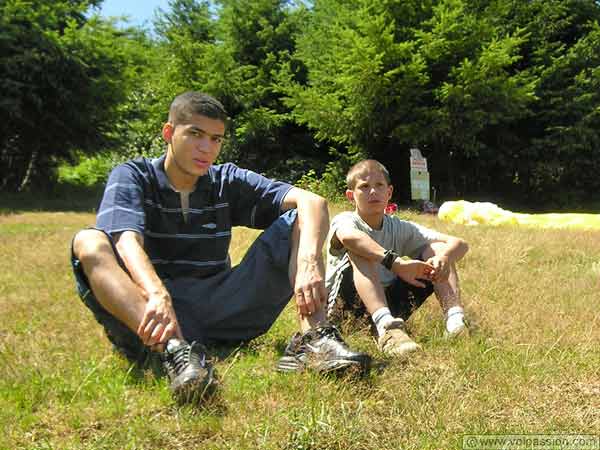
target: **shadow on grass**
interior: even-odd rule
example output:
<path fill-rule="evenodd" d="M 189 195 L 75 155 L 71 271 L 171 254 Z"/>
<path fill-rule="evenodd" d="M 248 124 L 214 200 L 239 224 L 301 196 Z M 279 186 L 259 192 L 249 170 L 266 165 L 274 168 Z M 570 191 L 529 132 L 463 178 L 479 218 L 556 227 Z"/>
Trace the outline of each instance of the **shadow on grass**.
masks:
<path fill-rule="evenodd" d="M 47 190 L 35 190 L 17 193 L 2 192 L 0 196 L 0 214 L 6 214 L 27 212 L 95 212 L 100 202 L 103 193 L 104 185 L 99 185 L 90 187 L 67 184 L 58 184 Z"/>

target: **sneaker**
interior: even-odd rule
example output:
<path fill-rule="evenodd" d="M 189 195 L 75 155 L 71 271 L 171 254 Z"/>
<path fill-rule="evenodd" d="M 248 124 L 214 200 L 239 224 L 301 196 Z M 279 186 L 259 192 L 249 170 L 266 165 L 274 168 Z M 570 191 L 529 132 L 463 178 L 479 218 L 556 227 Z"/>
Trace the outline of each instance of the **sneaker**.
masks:
<path fill-rule="evenodd" d="M 173 338 L 168 341 L 164 352 L 161 355 L 161 359 L 171 382 L 170 388 L 175 397 L 179 400 L 185 402 L 190 402 L 197 399 L 201 399 L 215 385 L 215 381 L 213 373 L 213 368 L 206 359 L 206 352 L 204 346 L 197 342 L 189 343 Z"/>
<path fill-rule="evenodd" d="M 365 353 L 352 351 L 343 340 L 338 329 L 333 326 L 324 326 L 309 330 L 303 334 L 297 333 L 292 337 L 277 365 L 277 370 L 285 372 L 298 371 L 310 369 L 320 372 L 330 372 L 353 367 L 363 372 L 370 367 L 371 357 Z"/>
<path fill-rule="evenodd" d="M 391 356 L 401 356 L 420 349 L 420 346 L 411 339 L 406 333 L 404 320 L 396 318 L 386 325 L 384 334 L 378 338 L 378 348 L 384 353 Z"/>

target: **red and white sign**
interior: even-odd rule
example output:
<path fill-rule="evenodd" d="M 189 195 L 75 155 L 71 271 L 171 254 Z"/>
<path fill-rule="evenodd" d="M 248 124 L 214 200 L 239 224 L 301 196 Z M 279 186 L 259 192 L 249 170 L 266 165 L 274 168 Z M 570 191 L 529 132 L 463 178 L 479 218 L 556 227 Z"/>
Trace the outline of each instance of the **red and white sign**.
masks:
<path fill-rule="evenodd" d="M 424 158 L 413 158 L 411 155 L 410 160 L 410 166 L 411 170 L 427 171 L 427 160 Z"/>
<path fill-rule="evenodd" d="M 410 164 L 411 186 L 411 198 L 414 200 L 429 200 L 430 182 L 427 166 L 427 160 L 422 155 L 419 149 L 415 148 L 410 149 Z"/>

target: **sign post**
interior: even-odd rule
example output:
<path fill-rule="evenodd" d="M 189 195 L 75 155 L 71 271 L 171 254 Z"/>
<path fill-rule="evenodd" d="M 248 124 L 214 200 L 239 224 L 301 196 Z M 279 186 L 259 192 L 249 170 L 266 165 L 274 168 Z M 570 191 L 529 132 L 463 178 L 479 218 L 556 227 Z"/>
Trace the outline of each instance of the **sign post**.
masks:
<path fill-rule="evenodd" d="M 410 164 L 411 186 L 411 200 L 421 200 L 430 201 L 430 182 L 429 173 L 427 169 L 427 160 L 422 155 L 419 149 L 415 148 L 410 149 Z"/>

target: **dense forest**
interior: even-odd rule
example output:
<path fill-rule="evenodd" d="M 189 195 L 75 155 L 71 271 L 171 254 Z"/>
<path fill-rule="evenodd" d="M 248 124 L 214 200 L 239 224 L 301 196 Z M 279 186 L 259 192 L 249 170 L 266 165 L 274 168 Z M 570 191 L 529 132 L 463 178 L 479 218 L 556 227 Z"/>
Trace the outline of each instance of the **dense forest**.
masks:
<path fill-rule="evenodd" d="M 367 156 L 380 160 L 391 170 L 399 198 L 408 197 L 408 150 L 417 146 L 428 160 L 432 183 L 439 196 L 492 200 L 507 199 L 568 207 L 591 201 L 600 187 L 600 2 L 592 0 L 219 0 L 171 0 L 167 11 L 156 10 L 152 31 L 120 24 L 97 15 L 101 0 L 0 0 L 0 192 L 47 188 L 57 181 L 57 166 L 97 155 L 114 163 L 137 155 L 157 155 L 165 150 L 158 135 L 173 96 L 189 89 L 211 93 L 222 101 L 233 119 L 221 158 L 266 174 L 332 193 L 343 186 L 343 175 L 351 162 Z"/>

